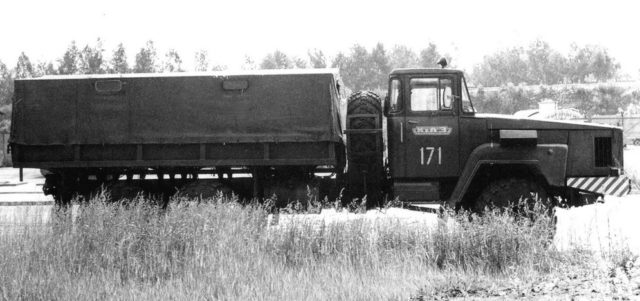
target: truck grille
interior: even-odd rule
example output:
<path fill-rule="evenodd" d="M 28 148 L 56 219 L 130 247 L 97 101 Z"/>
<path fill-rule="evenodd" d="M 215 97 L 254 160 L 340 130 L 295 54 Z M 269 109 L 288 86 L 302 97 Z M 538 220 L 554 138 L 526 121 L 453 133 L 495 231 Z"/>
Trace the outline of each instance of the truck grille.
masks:
<path fill-rule="evenodd" d="M 612 137 L 595 137 L 594 141 L 595 151 L 595 167 L 606 167 L 612 165 Z"/>

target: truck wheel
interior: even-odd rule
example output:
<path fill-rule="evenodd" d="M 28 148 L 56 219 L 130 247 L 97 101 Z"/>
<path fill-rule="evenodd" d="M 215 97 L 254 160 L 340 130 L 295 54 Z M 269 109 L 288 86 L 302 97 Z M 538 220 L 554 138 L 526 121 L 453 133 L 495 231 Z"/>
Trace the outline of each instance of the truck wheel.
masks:
<path fill-rule="evenodd" d="M 480 213 L 487 209 L 506 209 L 510 208 L 514 210 L 514 213 L 519 213 L 526 207 L 533 208 L 534 203 L 538 200 L 548 207 L 547 192 L 544 188 L 534 181 L 528 179 L 516 178 L 505 178 L 496 180 L 490 183 L 482 192 L 471 208 L 475 212 Z"/>
<path fill-rule="evenodd" d="M 374 93 L 366 91 L 354 92 L 348 99 L 347 124 L 347 130 L 381 130 L 382 123 L 380 98 Z M 358 160 L 362 156 L 368 156 L 375 155 L 382 159 L 382 133 L 381 132 L 361 133 L 355 133 L 348 136 L 350 148 L 347 151 L 350 160 Z M 382 162 L 380 159 L 380 166 Z M 371 163 L 378 163 L 377 161 Z"/>
<path fill-rule="evenodd" d="M 358 114 L 371 114 L 379 116 L 378 121 L 380 122 L 377 128 L 381 128 L 381 116 L 382 110 L 380 97 L 376 94 L 372 92 L 368 91 L 360 91 L 352 94 L 348 99 L 348 105 L 347 112 L 349 115 Z"/>
<path fill-rule="evenodd" d="M 54 187 L 53 196 L 56 205 L 62 207 L 68 206 L 70 204 L 76 189 L 76 179 L 75 175 L 68 173 L 63 173 L 52 178 Z"/>
<path fill-rule="evenodd" d="M 379 204 L 382 199 L 382 186 L 384 173 L 382 155 L 383 151 L 382 128 L 382 116 L 381 101 L 377 94 L 367 91 L 354 92 L 348 99 L 347 116 L 347 151 L 348 165 L 347 182 L 348 196 L 360 198 L 367 196 L 367 206 L 371 207 Z M 350 202 L 352 200 L 348 199 L 344 201 Z"/>

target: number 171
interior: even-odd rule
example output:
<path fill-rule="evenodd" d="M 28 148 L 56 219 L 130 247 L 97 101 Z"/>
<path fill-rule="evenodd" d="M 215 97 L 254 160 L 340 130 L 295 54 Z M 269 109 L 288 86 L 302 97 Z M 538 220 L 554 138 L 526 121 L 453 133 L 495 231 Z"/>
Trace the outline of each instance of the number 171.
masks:
<path fill-rule="evenodd" d="M 437 152 L 437 164 L 441 166 L 442 158 L 442 154 L 441 147 L 421 147 L 420 150 L 420 161 L 421 165 L 425 165 L 425 158 L 427 156 L 426 165 L 430 165 L 431 162 L 433 158 L 434 152 Z M 425 152 L 427 155 L 425 157 Z"/>

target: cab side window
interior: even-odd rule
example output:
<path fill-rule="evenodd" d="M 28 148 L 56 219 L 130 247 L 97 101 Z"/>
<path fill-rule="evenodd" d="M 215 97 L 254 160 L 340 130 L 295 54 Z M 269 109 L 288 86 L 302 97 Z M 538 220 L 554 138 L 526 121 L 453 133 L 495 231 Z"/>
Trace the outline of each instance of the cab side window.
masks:
<path fill-rule="evenodd" d="M 470 99 L 466 82 L 466 79 L 463 78 L 462 83 L 461 89 L 462 97 L 462 111 L 465 113 L 475 113 L 476 111 Z"/>
<path fill-rule="evenodd" d="M 391 82 L 390 86 L 389 101 L 390 106 L 389 111 L 393 112 L 397 112 L 402 110 L 402 109 L 400 101 L 400 94 L 401 84 L 399 79 L 393 79 Z"/>

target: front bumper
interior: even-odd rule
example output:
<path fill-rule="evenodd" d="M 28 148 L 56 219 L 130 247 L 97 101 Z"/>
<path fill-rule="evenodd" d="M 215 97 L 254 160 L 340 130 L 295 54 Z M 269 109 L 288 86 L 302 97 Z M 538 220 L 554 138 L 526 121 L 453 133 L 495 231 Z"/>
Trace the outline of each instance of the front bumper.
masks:
<path fill-rule="evenodd" d="M 606 195 L 610 195 L 620 197 L 629 193 L 631 189 L 631 180 L 623 174 L 618 176 L 600 177 L 569 177 L 566 181 L 566 185 L 583 191 L 587 191 Z"/>

